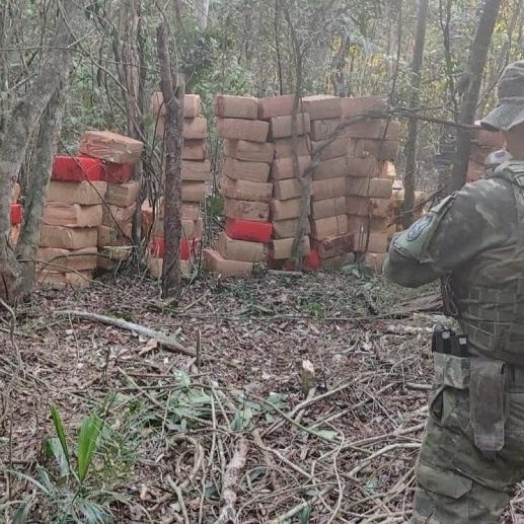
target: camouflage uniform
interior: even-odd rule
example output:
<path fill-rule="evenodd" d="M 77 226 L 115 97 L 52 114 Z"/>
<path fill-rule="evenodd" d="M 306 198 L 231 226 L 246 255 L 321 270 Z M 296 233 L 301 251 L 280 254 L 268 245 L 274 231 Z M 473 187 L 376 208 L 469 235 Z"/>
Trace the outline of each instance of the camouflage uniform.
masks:
<path fill-rule="evenodd" d="M 486 179 L 467 185 L 443 201 L 393 241 L 383 270 L 387 277 L 403 286 L 416 287 L 445 276 L 450 277 L 457 307 L 460 331 L 468 336 L 470 357 L 465 358 L 435 353 L 437 386 L 430 396 L 429 417 L 416 472 L 417 481 L 412 522 L 418 524 L 496 523 L 509 502 L 517 483 L 524 479 L 524 160 L 509 160 L 501 165 Z M 524 61 L 508 66 L 499 84 L 499 105 L 487 119 L 487 125 L 504 130 L 524 121 Z M 522 119 L 518 122 L 519 109 L 502 107 L 503 81 L 516 76 L 513 68 L 517 67 L 522 105 Z"/>

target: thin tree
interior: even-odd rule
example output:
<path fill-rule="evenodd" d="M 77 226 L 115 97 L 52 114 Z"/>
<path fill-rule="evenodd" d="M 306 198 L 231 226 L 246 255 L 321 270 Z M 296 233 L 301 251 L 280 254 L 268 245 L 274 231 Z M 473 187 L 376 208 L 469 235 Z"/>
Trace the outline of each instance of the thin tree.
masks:
<path fill-rule="evenodd" d="M 35 274 L 35 260 L 40 240 L 40 231 L 53 158 L 56 153 L 58 140 L 61 130 L 66 98 L 66 84 L 64 80 L 58 87 L 49 102 L 40 121 L 34 150 L 30 156 L 28 179 L 28 186 L 31 190 L 27 192 L 24 208 L 24 219 L 22 225 L 20 237 L 16 247 L 16 255 L 21 264 L 22 276 L 21 292 L 25 294 L 30 292 L 33 286 Z"/>
<path fill-rule="evenodd" d="M 480 18 L 470 52 L 463 100 L 460 113 L 459 123 L 470 125 L 474 124 L 483 74 L 494 29 L 501 2 L 501 0 L 485 0 L 481 8 Z M 466 181 L 469 159 L 471 151 L 471 130 L 463 127 L 458 129 L 455 161 L 452 168 L 449 192 L 460 189 Z"/>
<path fill-rule="evenodd" d="M 48 110 L 61 111 L 61 91 L 71 64 L 77 30 L 83 18 L 84 9 L 79 2 L 59 2 L 53 34 L 47 44 L 34 79 L 27 89 L 26 96 L 16 104 L 10 116 L 0 148 L 0 183 L 2 187 L 0 198 L 0 298 L 9 302 L 14 302 L 27 286 L 23 285 L 22 269 L 10 241 L 10 214 L 12 189 L 20 173 L 31 139 L 35 132 L 44 113 L 48 111 L 46 119 L 53 120 Z M 47 176 L 36 176 L 30 190 L 26 212 L 31 215 L 30 219 L 26 219 L 19 242 L 26 247 L 30 237 L 31 244 L 39 241 L 39 230 L 44 205 L 35 205 L 36 194 L 43 201 L 46 192 L 41 189 L 47 186 L 51 170 L 51 155 L 42 153 L 41 157 L 46 162 L 38 168 L 46 171 Z M 41 133 L 37 141 L 37 148 L 52 146 L 54 138 L 50 141 L 44 140 Z M 61 129 L 53 124 L 53 132 L 57 133 Z M 36 150 L 36 156 L 41 154 Z"/>
<path fill-rule="evenodd" d="M 161 24 L 157 30 L 157 40 L 158 54 L 161 76 L 161 88 L 166 110 L 165 156 L 164 193 L 164 233 L 165 245 L 162 274 L 162 294 L 164 298 L 171 297 L 175 298 L 180 294 L 182 282 L 180 260 L 181 223 L 181 176 L 182 160 L 184 95 L 185 87 L 182 75 L 176 75 L 174 83 L 171 68 L 166 24 Z"/>
<path fill-rule="evenodd" d="M 405 198 L 403 204 L 402 222 L 404 227 L 409 227 L 413 219 L 412 209 L 414 208 L 416 179 L 417 143 L 418 121 L 412 117 L 408 124 L 408 136 L 405 149 L 406 153 L 406 170 L 404 178 L 404 182 Z M 410 107 L 412 111 L 417 112 L 420 100 L 420 93 L 421 73 L 425 43 L 428 8 L 429 0 L 420 0 L 418 8 L 416 34 L 411 71 L 412 75 L 411 82 Z"/>

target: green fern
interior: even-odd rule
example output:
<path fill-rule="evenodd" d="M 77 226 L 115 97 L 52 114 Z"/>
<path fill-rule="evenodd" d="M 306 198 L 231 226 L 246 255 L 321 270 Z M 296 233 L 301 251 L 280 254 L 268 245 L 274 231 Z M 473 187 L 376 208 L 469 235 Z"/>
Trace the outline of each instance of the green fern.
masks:
<path fill-rule="evenodd" d="M 92 463 L 98 440 L 103 424 L 102 420 L 97 416 L 91 416 L 83 421 L 80 431 L 78 445 L 77 459 L 78 461 L 78 468 L 77 472 L 80 483 L 83 484 L 86 478 Z"/>

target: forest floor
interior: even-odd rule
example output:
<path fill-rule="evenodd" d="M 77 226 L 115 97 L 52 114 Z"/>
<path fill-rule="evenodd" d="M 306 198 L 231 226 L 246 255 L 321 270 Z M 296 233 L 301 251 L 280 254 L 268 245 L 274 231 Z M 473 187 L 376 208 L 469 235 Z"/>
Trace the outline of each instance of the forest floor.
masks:
<path fill-rule="evenodd" d="M 427 412 L 427 396 L 432 383 L 431 328 L 439 314 L 437 289 L 404 290 L 369 275 L 322 273 L 299 276 L 269 274 L 243 279 L 202 278 L 185 287 L 178 304 L 162 301 L 158 284 L 144 277 L 105 278 L 86 290 L 37 291 L 31 302 L 2 317 L 0 367 L 0 522 L 108 522 L 104 508 L 109 508 L 117 523 L 323 523 L 401 523 L 409 520 L 413 486 L 413 473 Z M 198 352 L 198 359 L 167 350 L 151 338 L 65 312 L 74 310 L 123 319 L 176 336 L 179 343 Z M 78 430 L 94 414 L 104 421 L 91 464 L 86 458 L 86 438 Z M 50 409 L 54 406 L 64 423 L 65 436 L 53 424 Z M 302 373 L 305 360 L 314 367 L 314 380 Z M 57 444 L 62 436 L 70 453 L 65 457 Z M 518 522 L 515 504 L 505 522 Z"/>

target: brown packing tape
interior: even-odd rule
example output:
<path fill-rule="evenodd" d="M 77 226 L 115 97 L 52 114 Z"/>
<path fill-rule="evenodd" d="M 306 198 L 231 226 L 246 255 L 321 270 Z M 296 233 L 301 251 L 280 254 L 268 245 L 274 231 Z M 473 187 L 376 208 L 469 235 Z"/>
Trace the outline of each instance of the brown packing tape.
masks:
<path fill-rule="evenodd" d="M 316 240 L 322 240 L 328 237 L 340 235 L 349 232 L 348 227 L 348 220 L 346 215 L 340 215 L 338 216 L 315 220 L 310 220 L 311 224 L 311 237 Z"/>
<path fill-rule="evenodd" d="M 368 234 L 364 233 L 358 236 L 357 242 L 355 244 L 355 251 L 360 252 L 387 253 L 388 247 L 388 237 L 387 233 L 371 232 Z"/>
<path fill-rule="evenodd" d="M 326 180 L 335 178 L 344 177 L 348 175 L 348 164 L 345 156 L 335 158 L 319 162 L 313 171 L 313 180 Z"/>
<path fill-rule="evenodd" d="M 97 236 L 97 243 L 98 247 L 113 246 L 119 246 L 128 245 L 133 242 L 131 236 L 127 236 L 122 230 L 114 228 L 107 226 L 102 225 L 97 228 L 98 233 Z"/>
<path fill-rule="evenodd" d="M 201 111 L 201 100 L 199 95 L 191 94 L 184 94 L 184 118 L 194 118 L 200 115 Z M 166 115 L 167 109 L 163 101 L 162 92 L 154 92 L 151 97 L 150 112 L 154 115 Z"/>
<path fill-rule="evenodd" d="M 201 161 L 183 160 L 182 165 L 181 176 L 183 181 L 192 181 L 205 182 L 210 180 L 211 176 L 211 167 L 209 161 Z"/>
<path fill-rule="evenodd" d="M 312 156 L 318 157 L 320 161 L 328 160 L 334 158 L 344 157 L 351 151 L 348 137 L 340 136 L 331 141 L 325 140 L 311 142 L 311 146 Z"/>
<path fill-rule="evenodd" d="M 287 238 L 283 239 L 276 239 L 272 241 L 271 256 L 272 260 L 282 260 L 291 259 L 293 255 L 292 249 L 294 238 Z M 305 255 L 309 254 L 310 250 L 310 244 L 308 236 L 304 236 L 301 241 L 299 245 L 300 254 Z"/>
<path fill-rule="evenodd" d="M 314 201 L 340 197 L 346 195 L 346 177 L 341 177 L 337 178 L 333 178 L 328 180 L 315 180 L 311 182 L 311 194 Z"/>
<path fill-rule="evenodd" d="M 139 161 L 143 150 L 144 144 L 141 142 L 132 138 L 107 131 L 86 131 L 81 138 L 79 145 L 79 152 L 85 155 L 119 164 L 134 164 Z"/>
<path fill-rule="evenodd" d="M 317 251 L 319 256 L 321 259 L 330 258 L 354 251 L 354 233 L 346 233 L 344 234 L 328 237 L 320 241 L 314 241 L 314 247 Z"/>
<path fill-rule="evenodd" d="M 258 221 L 265 222 L 269 221 L 270 210 L 270 206 L 268 203 L 260 202 L 252 202 L 239 200 L 225 199 L 224 206 L 224 215 L 229 218 L 238 219 Z"/>
<path fill-rule="evenodd" d="M 308 113 L 312 121 L 322 119 L 340 118 L 342 114 L 341 97 L 329 95 L 324 95 L 314 95 L 303 97 L 302 102 L 303 112 Z"/>
<path fill-rule="evenodd" d="M 256 120 L 258 116 L 258 102 L 257 98 L 252 97 L 229 95 L 220 95 L 215 95 L 215 116 L 223 118 L 231 118 Z"/>
<path fill-rule="evenodd" d="M 349 118 L 367 114 L 371 112 L 374 113 L 385 113 L 388 109 L 387 96 L 365 96 L 363 97 L 344 97 L 340 99 L 341 107 L 341 113 L 344 118 Z"/>
<path fill-rule="evenodd" d="M 54 203 L 50 202 L 45 205 L 43 217 L 43 224 L 50 225 L 72 227 L 96 227 L 102 224 L 103 209 L 103 205 L 81 206 L 77 204 L 68 204 Z"/>
<path fill-rule="evenodd" d="M 42 225 L 40 232 L 40 247 L 54 247 L 75 250 L 97 245 L 97 227 L 87 228 L 71 228 L 60 226 L 56 226 Z"/>
<path fill-rule="evenodd" d="M 288 116 L 292 114 L 295 101 L 295 95 L 291 94 L 289 95 L 285 95 L 263 98 L 259 99 L 259 103 L 258 118 L 262 120 L 268 120 L 275 117 L 284 116 Z M 299 99 L 298 111 L 302 111 L 300 101 Z"/>
<path fill-rule="evenodd" d="M 316 219 L 326 218 L 339 215 L 346 213 L 346 196 L 341 196 L 339 197 L 316 201 L 316 200 L 311 201 L 311 218 Z"/>
<path fill-rule="evenodd" d="M 182 181 L 182 201 L 185 203 L 204 203 L 206 196 L 206 186 L 205 182 Z"/>
<path fill-rule="evenodd" d="M 273 185 L 270 183 L 259 183 L 242 180 L 235 180 L 224 176 L 222 180 L 221 194 L 225 197 L 231 199 L 259 202 L 270 202 L 272 197 Z"/>
<path fill-rule="evenodd" d="M 39 248 L 36 255 L 37 265 L 37 271 L 47 270 L 59 272 L 84 271 L 94 270 L 96 268 L 97 250 L 96 246 L 85 248 L 77 250 L 69 250 L 58 248 Z"/>
<path fill-rule="evenodd" d="M 129 207 L 137 202 L 140 192 L 140 184 L 137 182 L 127 182 L 129 183 L 117 184 L 107 184 L 107 187 L 104 200 L 107 204 L 122 207 Z"/>
<path fill-rule="evenodd" d="M 299 225 L 299 218 L 294 218 L 290 219 L 273 222 L 273 234 L 275 239 L 290 238 L 295 238 Z M 309 220 L 306 219 L 303 226 L 303 234 L 307 235 L 311 232 Z"/>
<path fill-rule="evenodd" d="M 294 199 L 285 201 L 273 200 L 271 203 L 271 213 L 272 221 L 276 222 L 279 221 L 296 218 L 300 218 L 302 207 L 302 199 Z"/>
<path fill-rule="evenodd" d="M 182 152 L 182 160 L 197 160 L 202 161 L 206 160 L 207 156 L 207 145 L 205 140 L 201 139 L 184 140 L 184 144 Z"/>
<path fill-rule="evenodd" d="M 103 214 L 102 225 L 113 227 L 117 226 L 123 229 L 129 224 L 132 223 L 133 218 L 136 208 L 136 204 L 132 204 L 131 206 L 126 207 L 122 207 L 110 205 L 103 205 Z"/>
<path fill-rule="evenodd" d="M 228 177 L 234 179 L 260 183 L 267 183 L 269 179 L 270 168 L 271 170 L 270 164 L 263 162 L 253 162 L 243 161 L 226 156 L 223 173 Z"/>
<path fill-rule="evenodd" d="M 379 161 L 375 158 L 371 156 L 365 158 L 361 158 L 350 156 L 346 156 L 347 168 L 347 174 L 352 177 L 378 177 L 384 171 L 385 165 L 385 161 Z"/>
<path fill-rule="evenodd" d="M 291 178 L 296 178 L 295 167 L 292 158 L 281 158 L 274 161 L 271 168 L 271 178 L 274 180 L 281 180 Z M 304 175 L 305 170 L 310 166 L 311 160 L 309 156 L 298 156 L 298 174 L 300 177 Z"/>
<path fill-rule="evenodd" d="M 273 118 L 270 120 L 271 126 L 270 130 L 271 136 L 274 139 L 292 137 L 292 116 L 282 116 Z M 296 115 L 296 131 L 297 135 L 307 135 L 310 130 L 310 121 L 309 114 L 305 113 L 300 113 Z"/>
<path fill-rule="evenodd" d="M 66 272 L 66 273 L 44 270 L 43 270 L 36 273 L 35 277 L 38 287 L 47 288 L 47 287 L 59 289 L 68 287 L 77 288 L 83 288 L 88 287 L 91 285 L 93 278 L 93 271 L 73 272 Z"/>
<path fill-rule="evenodd" d="M 294 178 L 290 178 L 283 180 L 275 180 L 273 184 L 273 192 L 275 199 L 282 201 L 293 199 L 300 198 L 302 194 L 302 189 L 300 184 L 298 180 Z"/>
<path fill-rule="evenodd" d="M 367 197 L 348 196 L 346 199 L 346 213 L 350 215 L 368 216 L 370 214 L 372 206 L 371 200 Z"/>
<path fill-rule="evenodd" d="M 223 232 L 220 232 L 218 239 L 218 251 L 224 259 L 241 261 L 254 263 L 263 261 L 267 258 L 266 247 L 263 243 L 245 241 L 241 240 L 236 240 L 229 237 Z"/>
<path fill-rule="evenodd" d="M 191 219 L 187 219 L 181 218 L 181 226 L 182 230 L 181 232 L 182 238 L 190 239 L 201 238 L 203 234 L 203 220 L 204 219 L 200 218 L 196 220 Z M 153 237 L 165 237 L 164 224 L 164 219 L 155 219 L 151 233 Z"/>
<path fill-rule="evenodd" d="M 240 276 L 247 276 L 251 274 L 254 264 L 250 262 L 237 261 L 224 259 L 217 251 L 210 249 L 204 249 L 203 254 L 203 259 L 204 267 L 208 272 L 219 274 L 223 277 Z"/>
<path fill-rule="evenodd" d="M 342 136 L 346 134 L 344 129 L 341 125 L 341 120 L 338 118 L 334 119 L 330 119 L 318 120 L 311 122 L 311 128 L 310 132 L 311 140 L 316 141 L 321 141 L 330 139 L 334 138 L 338 136 Z"/>
<path fill-rule="evenodd" d="M 280 139 L 273 140 L 274 150 L 274 159 L 293 158 L 293 143 L 292 138 L 284 138 Z M 308 135 L 297 137 L 296 147 L 295 148 L 297 156 L 301 157 L 304 156 L 310 157 L 311 145 Z"/>
<path fill-rule="evenodd" d="M 161 258 L 150 257 L 147 263 L 149 269 L 149 273 L 152 278 L 158 279 L 162 277 L 162 273 L 163 261 Z M 186 278 L 190 277 L 193 270 L 193 263 L 189 260 L 180 260 L 180 264 L 182 276 Z"/>
<path fill-rule="evenodd" d="M 399 142 L 390 140 L 355 138 L 349 138 L 351 155 L 358 158 L 363 158 L 374 157 L 378 160 L 395 160 L 398 152 Z"/>
<path fill-rule="evenodd" d="M 220 137 L 228 139 L 239 140 L 244 140 L 263 143 L 266 142 L 269 130 L 269 124 L 266 122 L 258 120 L 245 120 L 237 119 L 219 118 L 217 121 L 217 131 Z"/>
<path fill-rule="evenodd" d="M 85 206 L 102 204 L 105 198 L 107 187 L 106 182 L 97 181 L 69 182 L 64 182 L 51 180 L 48 186 L 46 202 L 55 202 L 63 204 L 77 204 Z"/>
<path fill-rule="evenodd" d="M 274 155 L 274 145 L 271 143 L 261 143 L 251 142 L 244 140 L 230 140 L 226 139 L 224 145 L 224 152 L 225 156 L 246 162 L 258 162 L 270 164 L 272 162 Z"/>

